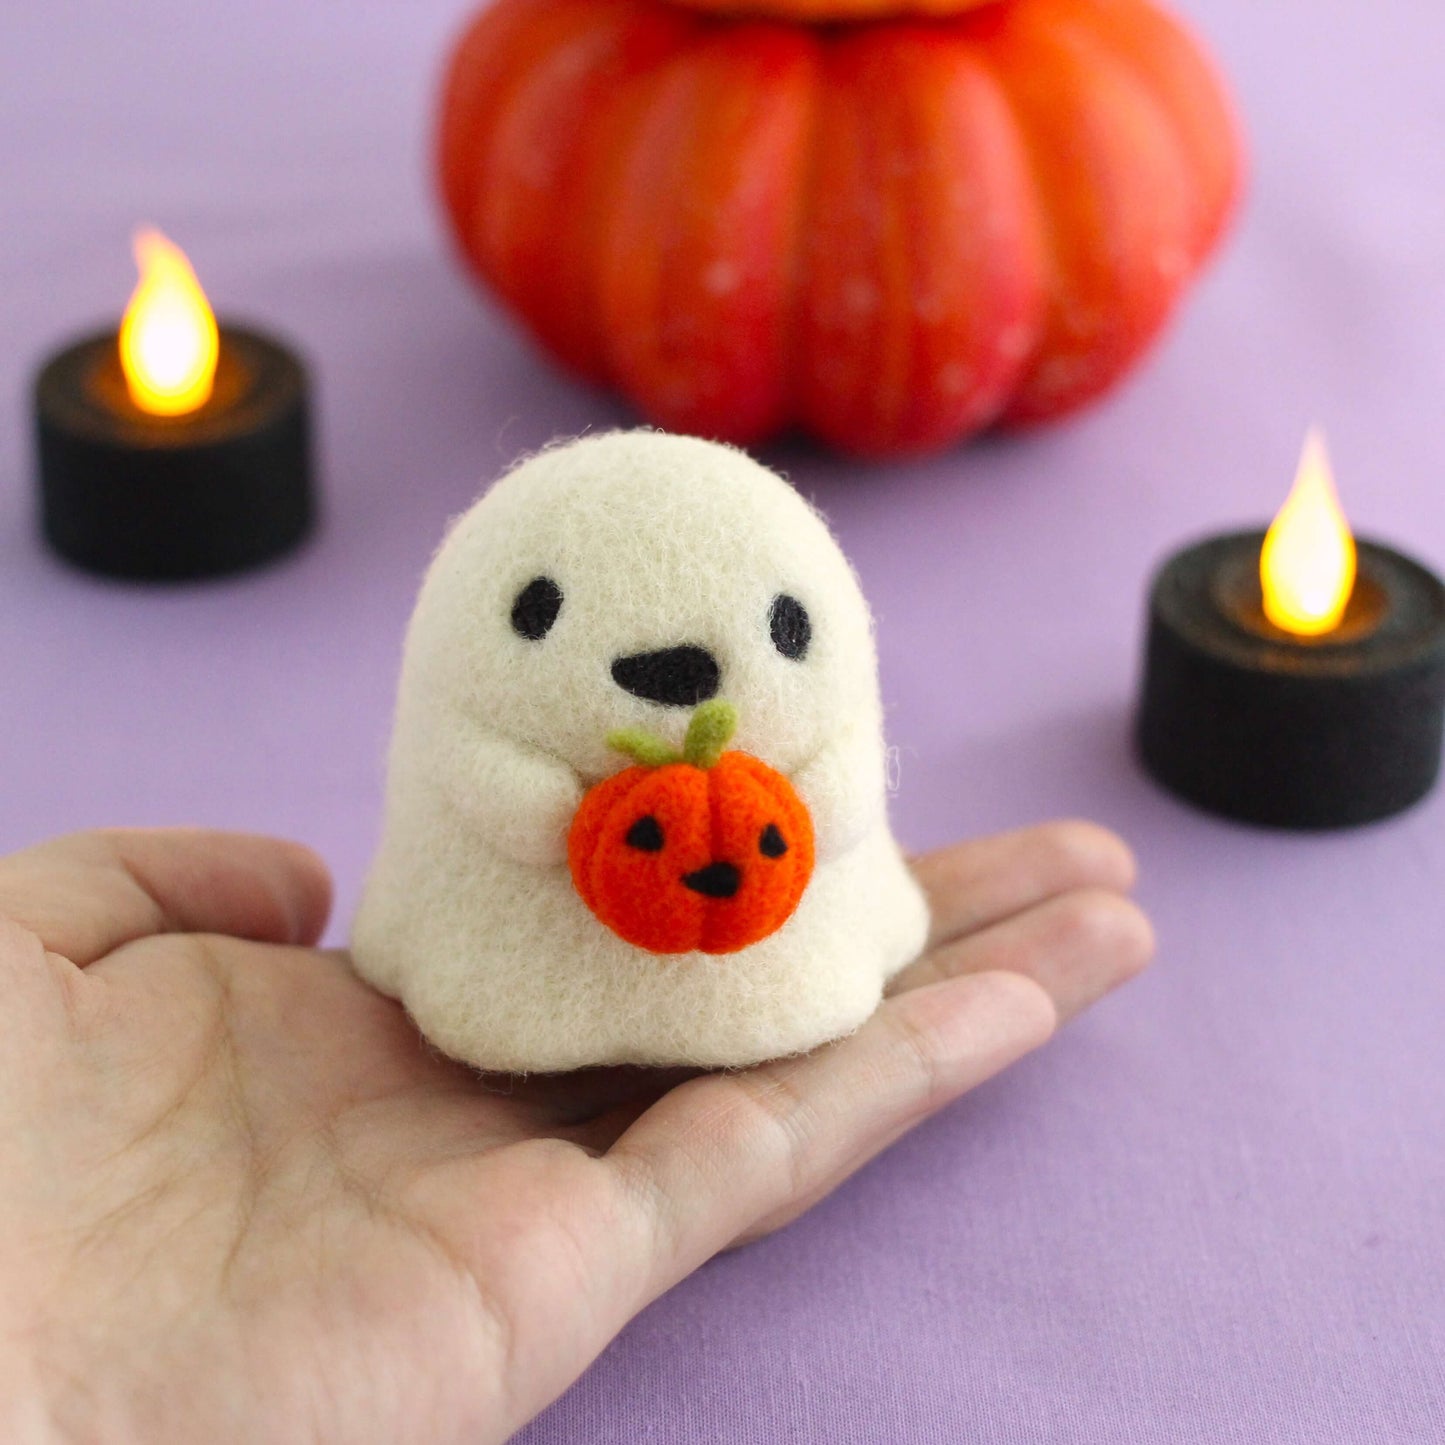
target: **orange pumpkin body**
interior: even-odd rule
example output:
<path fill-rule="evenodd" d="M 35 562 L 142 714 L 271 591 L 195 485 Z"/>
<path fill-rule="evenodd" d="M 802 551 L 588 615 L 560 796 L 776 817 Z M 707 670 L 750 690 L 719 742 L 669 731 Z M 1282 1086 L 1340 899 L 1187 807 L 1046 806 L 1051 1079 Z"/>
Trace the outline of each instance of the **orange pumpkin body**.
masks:
<path fill-rule="evenodd" d="M 1223 89 L 1194 40 L 1148 0 L 1004 0 L 948 18 L 826 27 L 716 18 L 652 0 L 500 0 L 477 18 L 453 56 L 439 123 L 440 174 L 447 208 L 466 258 L 553 354 L 580 374 L 621 391 L 656 424 L 748 444 L 795 425 L 850 453 L 880 455 L 929 451 L 993 424 L 1029 423 L 1062 415 L 1105 392 L 1146 349 L 1224 228 L 1240 186 L 1240 147 Z"/>
<path fill-rule="evenodd" d="M 996 2 L 998 0 L 674 0 L 691 8 L 711 14 L 775 18 L 814 23 L 883 19 L 906 15 L 929 16 L 952 16 Z"/>
<path fill-rule="evenodd" d="M 795 911 L 814 869 L 814 840 L 810 814 L 786 778 L 747 753 L 727 752 L 710 768 L 679 762 L 660 767 L 632 766 L 594 786 L 585 796 L 569 831 L 569 863 L 576 890 L 598 919 L 631 944 L 654 953 L 730 953 L 749 946 L 776 932 Z"/>

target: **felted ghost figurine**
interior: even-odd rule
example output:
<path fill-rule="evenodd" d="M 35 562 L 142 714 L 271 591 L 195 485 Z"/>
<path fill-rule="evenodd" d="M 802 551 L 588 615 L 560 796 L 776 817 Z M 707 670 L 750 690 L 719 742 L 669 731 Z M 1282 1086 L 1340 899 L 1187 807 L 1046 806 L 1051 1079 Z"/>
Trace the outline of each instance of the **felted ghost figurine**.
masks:
<path fill-rule="evenodd" d="M 928 925 L 926 904 L 887 825 L 884 745 L 870 615 L 852 570 L 817 513 L 781 478 L 732 448 L 655 431 L 601 434 L 547 450 L 519 464 L 456 522 L 430 565 L 407 635 L 391 749 L 383 835 L 353 928 L 352 951 L 360 974 L 404 1004 L 423 1033 L 445 1053 L 487 1070 L 550 1071 L 607 1063 L 743 1065 L 808 1049 L 857 1028 L 877 1006 L 885 980 L 920 952 Z"/>

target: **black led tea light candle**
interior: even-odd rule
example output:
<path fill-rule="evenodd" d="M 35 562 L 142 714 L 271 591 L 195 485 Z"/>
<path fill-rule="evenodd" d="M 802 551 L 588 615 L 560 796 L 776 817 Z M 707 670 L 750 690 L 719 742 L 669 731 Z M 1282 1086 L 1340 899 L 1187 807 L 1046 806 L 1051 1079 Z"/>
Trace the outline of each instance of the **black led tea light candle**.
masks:
<path fill-rule="evenodd" d="M 1155 779 L 1190 803 L 1230 818 L 1266 825 L 1309 830 L 1354 825 L 1393 815 L 1428 794 L 1440 770 L 1445 701 L 1445 584 L 1419 563 L 1380 543 L 1354 540 L 1338 507 L 1323 444 L 1311 436 L 1290 498 L 1270 529 L 1211 537 L 1173 556 L 1153 582 L 1137 739 L 1142 761 Z"/>
<path fill-rule="evenodd" d="M 135 579 L 182 580 L 233 572 L 277 558 L 300 543 L 314 524 L 308 385 L 301 362 L 283 344 L 244 327 L 217 324 L 185 256 L 158 233 L 143 230 L 135 242 L 141 280 L 120 327 L 81 340 L 50 359 L 38 376 L 35 392 L 42 529 L 51 547 L 69 562 L 98 573 Z"/>

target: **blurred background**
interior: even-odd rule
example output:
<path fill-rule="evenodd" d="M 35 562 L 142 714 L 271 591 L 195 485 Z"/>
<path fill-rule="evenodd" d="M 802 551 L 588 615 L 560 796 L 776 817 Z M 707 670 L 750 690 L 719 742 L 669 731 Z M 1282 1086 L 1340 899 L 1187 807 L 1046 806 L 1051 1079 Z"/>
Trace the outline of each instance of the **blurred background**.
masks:
<path fill-rule="evenodd" d="M 763 451 L 827 512 L 876 606 L 891 738 L 900 751 L 896 826 L 912 848 L 1060 814 L 1087 814 L 1121 830 L 1141 853 L 1143 899 L 1161 930 L 1159 966 L 1048 1049 L 919 1131 L 782 1238 L 716 1262 L 645 1314 L 525 1438 L 531 1441 L 709 1440 L 1427 1442 L 1445 1439 L 1445 1073 L 1445 794 L 1387 825 L 1318 838 L 1263 833 L 1201 817 L 1157 792 L 1134 767 L 1128 738 L 1148 574 L 1165 555 L 1202 532 L 1266 522 L 1287 492 L 1307 426 L 1326 429 L 1344 504 L 1357 528 L 1445 568 L 1445 286 L 1445 10 L 1416 0 L 1371 7 L 1334 0 L 1185 0 L 1232 83 L 1249 133 L 1253 176 L 1241 222 L 1152 360 L 1101 406 L 1062 424 L 908 463 L 858 464 L 792 441 Z M 455 0 L 211 6 L 144 0 L 125 7 L 54 0 L 0 14 L 0 847 L 99 824 L 199 823 L 285 834 L 312 843 L 336 870 L 340 943 L 377 830 L 383 760 L 402 632 L 421 574 L 446 522 L 517 456 L 556 435 L 629 423 L 629 411 L 557 372 L 459 272 L 433 194 L 430 127 L 445 50 L 469 12 Z M 67 570 L 40 547 L 34 520 L 29 387 L 42 357 L 74 334 L 117 318 L 134 284 L 130 232 L 156 223 L 187 251 L 217 311 L 287 335 L 314 365 L 325 517 L 310 547 L 274 568 L 233 580 L 164 588 L 109 583 Z"/>

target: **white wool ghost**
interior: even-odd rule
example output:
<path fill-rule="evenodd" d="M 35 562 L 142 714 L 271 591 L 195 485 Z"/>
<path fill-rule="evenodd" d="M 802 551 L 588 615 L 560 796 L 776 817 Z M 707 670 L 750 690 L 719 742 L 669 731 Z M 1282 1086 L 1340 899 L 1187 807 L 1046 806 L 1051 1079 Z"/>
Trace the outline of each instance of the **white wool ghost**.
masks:
<path fill-rule="evenodd" d="M 487 1070 L 548 1071 L 611 1063 L 742 1065 L 804 1050 L 857 1028 L 878 1005 L 885 980 L 920 952 L 928 926 L 926 904 L 888 828 L 881 711 L 870 615 L 853 572 L 822 520 L 786 482 L 736 449 L 653 431 L 630 431 L 591 437 L 542 452 L 518 465 L 455 523 L 432 563 L 408 631 L 390 756 L 384 831 L 354 926 L 352 950 L 360 974 L 404 1004 L 424 1034 L 447 1054 Z M 695 703 L 710 687 L 740 715 L 734 746 L 787 775 L 813 816 L 817 867 L 796 911 L 776 933 L 736 953 L 656 955 L 625 942 L 592 915 L 575 890 L 567 863 L 567 830 L 587 788 L 630 763 L 606 745 L 609 731 L 636 727 L 680 745 Z M 683 701 L 636 696 L 613 676 L 617 661 L 684 647 L 695 692 Z M 772 619 L 780 596 L 801 602 L 809 623 L 806 652 L 789 658 L 774 644 Z M 539 578 L 561 597 L 545 636 L 525 636 L 513 620 L 540 626 L 517 599 Z"/>

